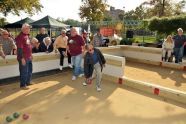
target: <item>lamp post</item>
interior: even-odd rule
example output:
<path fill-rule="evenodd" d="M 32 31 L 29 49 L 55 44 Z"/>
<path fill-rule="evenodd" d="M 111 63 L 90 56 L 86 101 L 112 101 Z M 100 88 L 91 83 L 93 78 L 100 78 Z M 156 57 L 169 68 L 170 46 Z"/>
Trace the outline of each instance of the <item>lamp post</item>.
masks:
<path fill-rule="evenodd" d="M 143 18 L 143 28 L 144 26 L 143 33 L 143 47 L 144 45 L 145 40 L 144 42 L 145 39 L 145 35 L 144 37 L 145 31 L 145 22 Z"/>
<path fill-rule="evenodd" d="M 126 35 L 125 30 L 125 17 L 124 19 L 125 11 L 125 6 L 123 6 L 123 21 L 124 33 L 125 37 L 126 37 L 125 33 Z"/>

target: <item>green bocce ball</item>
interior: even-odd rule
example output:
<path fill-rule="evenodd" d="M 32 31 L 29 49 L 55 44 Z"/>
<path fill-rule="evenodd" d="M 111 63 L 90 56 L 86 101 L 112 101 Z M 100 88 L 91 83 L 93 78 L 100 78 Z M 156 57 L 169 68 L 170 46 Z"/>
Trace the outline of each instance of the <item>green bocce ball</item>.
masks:
<path fill-rule="evenodd" d="M 15 112 L 13 115 L 14 118 L 19 118 L 20 114 L 21 113 Z"/>
<path fill-rule="evenodd" d="M 7 116 L 6 119 L 7 122 L 9 122 L 13 121 L 13 118 L 11 116 Z"/>

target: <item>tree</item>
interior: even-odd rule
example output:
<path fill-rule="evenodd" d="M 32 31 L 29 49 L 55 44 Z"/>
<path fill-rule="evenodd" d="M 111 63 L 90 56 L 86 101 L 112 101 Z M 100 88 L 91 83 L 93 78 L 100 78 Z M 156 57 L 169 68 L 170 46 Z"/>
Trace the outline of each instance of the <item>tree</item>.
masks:
<path fill-rule="evenodd" d="M 109 13 L 105 13 L 104 16 L 103 21 L 112 21 L 112 17 L 107 14 Z"/>
<path fill-rule="evenodd" d="M 78 21 L 73 19 L 68 19 L 62 22 L 68 25 L 74 26 L 78 26 L 82 23 Z"/>
<path fill-rule="evenodd" d="M 79 11 L 80 9 L 80 13 L 79 14 L 81 19 L 84 19 L 88 21 L 100 21 L 104 19 L 104 13 L 106 9 L 107 5 L 105 0 L 82 0 L 82 6 L 81 4 Z"/>
<path fill-rule="evenodd" d="M 119 14 L 118 17 L 121 22 L 124 18 L 124 14 Z"/>
<path fill-rule="evenodd" d="M 184 14 L 183 9 L 185 7 L 186 1 L 184 0 L 181 1 L 173 7 L 175 8 L 173 15 L 179 15 Z"/>
<path fill-rule="evenodd" d="M 43 6 L 41 5 L 39 0 L 1 0 L 0 3 L 0 13 L 2 13 L 6 16 L 8 13 L 12 13 L 16 15 L 19 15 L 20 11 L 23 11 L 31 15 L 32 15 L 37 12 L 41 11 L 41 9 Z"/>
<path fill-rule="evenodd" d="M 127 12 L 124 14 L 124 19 L 133 20 L 137 19 L 136 14 L 135 16 L 135 12 L 136 11 L 132 10 Z"/>
<path fill-rule="evenodd" d="M 145 8 L 141 5 L 138 7 L 135 8 L 137 9 L 129 11 L 125 13 L 124 18 L 127 19 L 140 20 L 144 19 L 146 16 L 146 12 Z"/>
<path fill-rule="evenodd" d="M 186 2 L 185 0 L 184 0 L 177 2 L 176 2 L 172 0 L 149 0 L 141 4 L 145 6 L 146 5 L 150 6 L 148 8 L 147 6 L 147 11 L 148 17 L 156 16 L 160 17 L 164 17 L 162 16 L 167 17 L 172 16 L 176 14 L 178 15 L 183 14 L 183 10 L 185 6 Z"/>

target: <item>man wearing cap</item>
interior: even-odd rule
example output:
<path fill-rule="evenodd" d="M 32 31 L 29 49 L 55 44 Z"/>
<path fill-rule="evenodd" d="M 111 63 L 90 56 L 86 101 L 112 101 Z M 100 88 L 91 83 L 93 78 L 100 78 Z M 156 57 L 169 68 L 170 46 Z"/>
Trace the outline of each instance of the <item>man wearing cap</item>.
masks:
<path fill-rule="evenodd" d="M 173 37 L 174 43 L 174 51 L 175 59 L 175 63 L 181 63 L 182 61 L 183 54 L 184 50 L 184 46 L 186 43 L 186 36 L 184 35 L 183 34 L 183 29 L 182 28 L 178 28 L 177 30 L 178 34 Z"/>
<path fill-rule="evenodd" d="M 17 59 L 19 63 L 20 79 L 20 87 L 24 89 L 27 89 L 27 86 L 32 84 L 29 82 L 31 82 L 32 72 L 32 46 L 30 42 L 29 35 L 31 26 L 28 24 L 26 23 L 22 25 L 21 32 L 16 38 L 15 41 L 16 39 L 17 51 Z"/>
<path fill-rule="evenodd" d="M 103 42 L 102 44 L 103 41 L 103 38 L 99 30 L 100 29 L 98 29 L 96 34 L 94 35 L 93 40 L 92 42 L 94 43 L 92 43 L 94 47 L 98 47 L 102 46 Z"/>
<path fill-rule="evenodd" d="M 61 35 L 57 37 L 54 43 L 54 49 L 56 53 L 58 49 L 59 53 L 60 53 L 60 64 L 59 69 L 62 70 L 63 68 L 64 58 L 67 54 L 68 60 L 68 65 L 71 69 L 72 68 L 71 61 L 71 56 L 69 52 L 67 50 L 68 37 L 66 35 L 66 30 L 62 30 L 61 33 Z"/>

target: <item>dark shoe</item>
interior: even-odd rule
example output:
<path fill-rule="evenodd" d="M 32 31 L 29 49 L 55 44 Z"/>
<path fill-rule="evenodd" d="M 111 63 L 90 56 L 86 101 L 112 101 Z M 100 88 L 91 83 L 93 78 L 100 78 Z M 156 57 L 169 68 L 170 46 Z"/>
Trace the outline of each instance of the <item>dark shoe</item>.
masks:
<path fill-rule="evenodd" d="M 168 59 L 168 62 L 172 62 L 172 58 L 170 56 Z"/>
<path fill-rule="evenodd" d="M 32 85 L 34 84 L 30 83 L 28 84 L 26 85 L 28 86 Z"/>
<path fill-rule="evenodd" d="M 162 61 L 165 62 L 166 61 L 164 56 L 163 58 L 162 56 Z"/>

